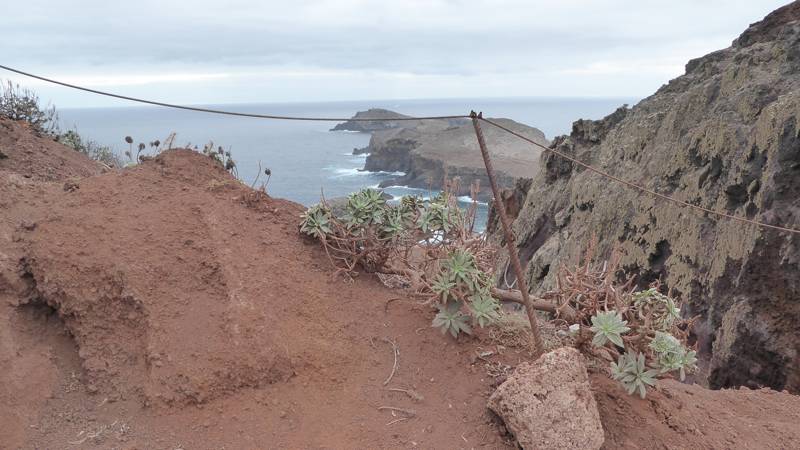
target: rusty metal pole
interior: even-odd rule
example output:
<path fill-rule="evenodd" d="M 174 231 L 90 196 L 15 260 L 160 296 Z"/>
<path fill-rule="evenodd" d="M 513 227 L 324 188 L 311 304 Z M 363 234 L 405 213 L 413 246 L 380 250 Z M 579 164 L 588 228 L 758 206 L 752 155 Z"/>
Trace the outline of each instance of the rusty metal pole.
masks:
<path fill-rule="evenodd" d="M 494 204 L 499 216 L 505 237 L 509 257 L 515 273 L 522 298 L 530 324 L 535 356 L 541 355 L 544 350 L 539 326 L 535 310 L 531 301 L 516 247 L 515 240 L 511 229 L 511 225 L 501 198 L 493 167 L 479 121 L 482 117 L 482 113 L 477 114 L 473 110 L 470 115 L 475 131 L 495 201 Z"/>

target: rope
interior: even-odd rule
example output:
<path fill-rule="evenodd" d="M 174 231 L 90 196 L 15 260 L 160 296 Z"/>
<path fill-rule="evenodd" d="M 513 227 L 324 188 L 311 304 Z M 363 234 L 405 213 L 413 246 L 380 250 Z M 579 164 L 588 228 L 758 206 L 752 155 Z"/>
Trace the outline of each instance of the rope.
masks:
<path fill-rule="evenodd" d="M 233 116 L 280 120 L 306 121 L 355 122 L 381 122 L 458 119 L 469 119 L 468 115 L 433 116 L 419 117 L 373 118 L 347 118 L 313 117 L 286 116 L 236 112 L 197 107 L 179 105 L 127 96 L 93 89 L 71 84 L 37 75 L 26 72 L 6 66 L 0 64 L 0 68 L 12 72 L 32 78 L 58 85 L 113 98 L 146 104 L 178 109 L 200 112 Z"/>
<path fill-rule="evenodd" d="M 737 216 L 696 205 L 654 191 L 629 181 L 624 180 L 607 172 L 592 166 L 564 153 L 536 142 L 504 126 L 485 118 L 478 116 L 479 119 L 515 136 L 556 155 L 568 160 L 592 172 L 626 186 L 650 195 L 682 206 L 691 208 L 698 211 L 741 222 L 762 227 L 795 234 L 800 234 L 800 230 L 773 225 Z"/>
<path fill-rule="evenodd" d="M 216 114 L 277 120 L 353 122 L 379 122 L 452 119 L 467 119 L 475 117 L 523 140 L 570 161 L 584 168 L 601 176 L 631 188 L 669 202 L 698 211 L 740 222 L 794 234 L 800 234 L 800 230 L 773 225 L 737 216 L 696 205 L 662 194 L 629 181 L 624 180 L 600 169 L 594 167 L 564 153 L 536 142 L 508 128 L 474 113 L 466 115 L 384 118 L 342 118 L 286 116 L 236 112 L 179 105 L 137 98 L 106 92 L 67 83 L 22 71 L 4 65 L 0 65 L 2 69 L 25 76 L 54 84 L 104 96 L 146 104 L 178 109 Z"/>

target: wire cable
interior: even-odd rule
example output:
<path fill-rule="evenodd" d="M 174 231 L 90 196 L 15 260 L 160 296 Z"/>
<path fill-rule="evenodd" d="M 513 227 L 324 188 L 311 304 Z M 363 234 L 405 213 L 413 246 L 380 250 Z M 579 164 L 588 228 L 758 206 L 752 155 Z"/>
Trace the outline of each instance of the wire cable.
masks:
<path fill-rule="evenodd" d="M 459 119 L 469 119 L 469 115 L 457 115 L 412 117 L 380 118 L 343 118 L 321 117 L 306 117 L 260 114 L 229 111 L 198 107 L 179 105 L 133 97 L 97 90 L 64 82 L 29 73 L 0 64 L 2 69 L 25 76 L 58 85 L 100 95 L 139 103 L 199 112 L 244 117 L 279 120 L 308 121 L 353 122 L 382 122 Z"/>
<path fill-rule="evenodd" d="M 461 119 L 469 119 L 475 116 L 474 112 L 469 115 L 457 115 L 389 118 L 343 118 L 286 116 L 237 112 L 173 104 L 116 94 L 84 87 L 44 77 L 6 66 L 0 65 L 1 69 L 50 83 L 74 89 L 109 97 L 146 104 L 191 111 L 234 116 L 278 120 L 308 121 L 359 122 L 382 122 Z M 624 180 L 600 169 L 594 167 L 564 153 L 536 142 L 502 125 L 477 115 L 477 118 L 514 136 L 543 149 L 601 176 L 641 192 L 678 205 L 720 217 L 765 228 L 796 234 L 800 234 L 800 230 L 765 223 L 725 213 L 689 203 L 644 187 L 632 182 Z"/>

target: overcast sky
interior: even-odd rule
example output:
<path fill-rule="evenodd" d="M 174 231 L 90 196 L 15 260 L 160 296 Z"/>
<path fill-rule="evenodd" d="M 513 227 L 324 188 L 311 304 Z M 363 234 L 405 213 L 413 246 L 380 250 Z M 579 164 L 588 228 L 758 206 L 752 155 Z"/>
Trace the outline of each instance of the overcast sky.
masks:
<path fill-rule="evenodd" d="M 430 0 L 368 1 L 350 0 L 228 1 L 110 0 L 27 0 L 7 3 L 0 17 L 0 63 L 43 75 L 119 93 L 184 104 L 423 98 L 547 96 L 584 97 L 643 97 L 683 72 L 687 60 L 727 46 L 749 25 L 788 1 L 756 0 Z M 60 107 L 119 105 L 123 103 L 23 79 L 1 71 L 0 76 L 23 82 Z"/>

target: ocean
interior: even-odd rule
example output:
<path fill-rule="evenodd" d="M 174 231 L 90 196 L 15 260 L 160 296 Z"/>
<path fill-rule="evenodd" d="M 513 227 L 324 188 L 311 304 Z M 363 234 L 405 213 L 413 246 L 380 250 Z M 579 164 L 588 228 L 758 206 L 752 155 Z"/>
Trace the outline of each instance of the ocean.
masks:
<path fill-rule="evenodd" d="M 276 121 L 253 118 L 227 116 L 157 107 L 122 106 L 109 108 L 75 108 L 59 109 L 62 128 L 76 128 L 83 137 L 111 147 L 121 156 L 128 147 L 123 138 L 130 135 L 134 140 L 134 147 L 140 142 L 163 141 L 172 132 L 177 133 L 176 145 L 202 148 L 209 142 L 230 150 L 237 164 L 240 178 L 249 184 L 256 177 L 259 163 L 273 172 L 267 188 L 270 195 L 295 201 L 308 206 L 318 202 L 323 194 L 327 198 L 339 197 L 399 175 L 390 173 L 372 173 L 362 171 L 366 155 L 352 155 L 353 149 L 366 146 L 370 138 L 369 134 L 328 131 L 336 124 L 331 122 Z M 283 115 L 327 117 L 350 117 L 358 111 L 374 108 L 384 108 L 412 116 L 467 114 L 470 110 L 483 111 L 485 117 L 506 117 L 542 130 L 549 139 L 569 132 L 573 121 L 580 119 L 599 119 L 623 104 L 633 104 L 637 99 L 615 98 L 594 99 L 524 98 L 520 99 L 468 99 L 364 101 L 290 104 L 262 103 L 223 105 L 203 105 L 212 108 L 243 112 Z M 431 195 L 435 192 L 396 186 L 385 190 L 396 198 L 408 194 Z M 478 230 L 486 225 L 487 205 L 479 205 L 476 223 Z"/>

